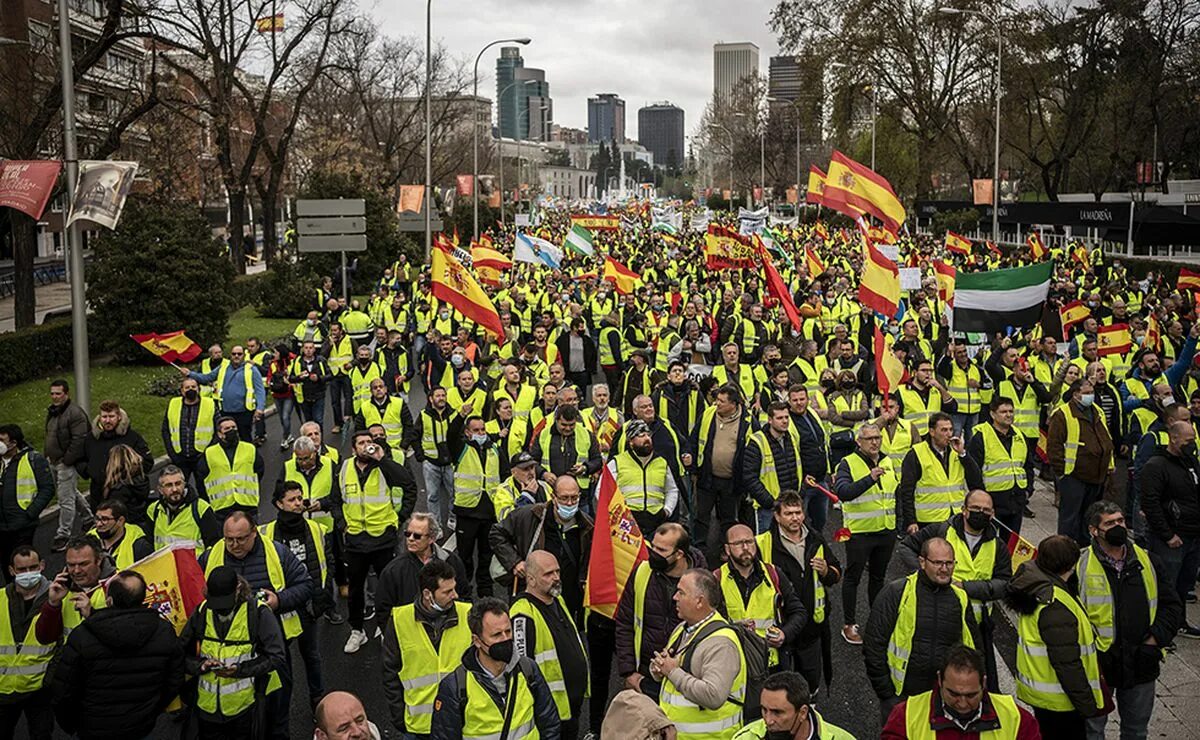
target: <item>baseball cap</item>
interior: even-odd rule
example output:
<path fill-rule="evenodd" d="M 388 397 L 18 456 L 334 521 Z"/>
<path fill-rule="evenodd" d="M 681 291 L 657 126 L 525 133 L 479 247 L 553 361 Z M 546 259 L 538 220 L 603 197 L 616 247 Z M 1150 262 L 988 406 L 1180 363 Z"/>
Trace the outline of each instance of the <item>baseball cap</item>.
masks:
<path fill-rule="evenodd" d="M 512 458 L 511 467 L 519 467 L 536 464 L 536 461 L 529 452 L 522 451 Z"/>
<path fill-rule="evenodd" d="M 237 573 L 229 566 L 222 565 L 214 568 L 208 577 L 206 599 L 209 606 L 215 610 L 224 611 L 232 609 L 236 601 Z"/>

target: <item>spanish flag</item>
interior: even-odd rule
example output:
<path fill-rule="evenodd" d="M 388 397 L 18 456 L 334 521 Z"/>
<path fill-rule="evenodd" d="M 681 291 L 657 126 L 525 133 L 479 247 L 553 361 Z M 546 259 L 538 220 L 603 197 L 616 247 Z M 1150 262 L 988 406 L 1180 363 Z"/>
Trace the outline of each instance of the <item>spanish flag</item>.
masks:
<path fill-rule="evenodd" d="M 815 233 L 822 241 L 822 242 L 827 244 L 829 240 L 829 233 L 828 229 L 824 223 L 820 221 L 817 221 L 815 227 Z"/>
<path fill-rule="evenodd" d="M 887 345 L 877 324 L 874 328 L 874 338 L 873 342 L 878 392 L 885 397 L 898 388 L 904 382 L 905 368 L 903 364 Z"/>
<path fill-rule="evenodd" d="M 1152 311 L 1147 319 L 1145 340 L 1144 341 L 1146 347 L 1152 348 L 1157 351 L 1161 350 L 1162 341 L 1160 323 L 1155 315 Z"/>
<path fill-rule="evenodd" d="M 794 302 L 793 296 L 771 261 L 767 251 L 759 241 L 759 255 L 761 259 L 768 293 L 779 302 L 785 314 L 796 331 L 800 331 L 802 324 L 802 319 Z M 807 250 L 810 254 L 812 250 Z"/>
<path fill-rule="evenodd" d="M 1048 254 L 1048 250 L 1044 245 L 1038 232 L 1032 232 L 1027 238 L 1027 244 L 1030 248 L 1033 258 L 1038 261 L 1042 261 Z"/>
<path fill-rule="evenodd" d="M 451 305 L 464 316 L 480 325 L 503 343 L 505 336 L 498 312 L 491 300 L 468 270 L 452 255 L 441 249 L 435 249 L 430 252 L 431 266 L 431 291 L 433 296 Z"/>
<path fill-rule="evenodd" d="M 186 363 L 195 360 L 202 352 L 200 345 L 187 337 L 182 330 L 162 334 L 152 333 L 131 335 L 132 339 L 150 352 L 168 363 L 182 362 Z"/>
<path fill-rule="evenodd" d="M 971 240 L 948 230 L 945 235 L 945 249 L 949 252 L 966 256 L 971 253 Z"/>
<path fill-rule="evenodd" d="M 1200 272 L 1195 271 L 1185 268 L 1181 268 L 1180 271 L 1177 284 L 1177 290 L 1182 291 L 1200 291 Z"/>
<path fill-rule="evenodd" d="M 1100 327 L 1097 332 L 1097 355 L 1102 357 L 1112 354 L 1126 354 L 1131 348 L 1133 343 L 1128 324 L 1123 323 Z"/>
<path fill-rule="evenodd" d="M 627 294 L 632 292 L 643 284 L 641 276 L 624 265 L 614 260 L 610 257 L 606 257 L 603 270 L 603 279 L 612 283 L 619 294 Z"/>
<path fill-rule="evenodd" d="M 823 192 L 825 203 L 836 208 L 835 203 L 868 214 L 880 220 L 890 232 L 898 232 L 906 217 L 905 210 L 887 180 L 869 168 L 835 150 L 832 156 Z"/>
<path fill-rule="evenodd" d="M 899 269 L 895 263 L 886 257 L 864 237 L 865 257 L 863 267 L 862 281 L 859 288 L 859 299 L 862 304 L 887 317 L 896 316 L 900 299 Z"/>
<path fill-rule="evenodd" d="M 810 165 L 808 184 L 806 199 L 806 203 L 820 205 L 824 205 L 824 194 L 827 178 L 826 173 L 822 171 L 814 165 Z"/>
<path fill-rule="evenodd" d="M 954 266 L 940 260 L 934 262 L 934 267 L 938 288 L 939 299 L 947 305 L 953 306 L 954 289 L 956 281 L 957 271 Z"/>
<path fill-rule="evenodd" d="M 805 249 L 805 259 L 810 279 L 815 279 L 824 272 L 826 268 L 820 260 L 815 252 L 810 246 Z"/>
<path fill-rule="evenodd" d="M 1063 332 L 1063 337 L 1064 341 L 1069 338 L 1069 333 L 1070 329 L 1091 315 L 1090 309 L 1080 300 L 1076 300 L 1062 306 L 1059 311 Z"/>
<path fill-rule="evenodd" d="M 502 271 L 509 270 L 514 266 L 511 258 L 490 246 L 485 246 L 481 243 L 474 243 L 471 250 L 472 263 L 475 268 L 484 267 Z"/>
<path fill-rule="evenodd" d="M 259 33 L 276 33 L 284 31 L 284 15 L 281 13 L 256 19 L 255 24 L 255 30 Z"/>
<path fill-rule="evenodd" d="M 628 578 L 642 562 L 649 559 L 643 536 L 626 503 L 611 472 L 606 466 L 601 469 L 598 490 L 598 506 L 597 527 L 608 530 L 602 533 L 598 532 L 592 539 L 584 599 L 584 606 L 613 619 Z"/>

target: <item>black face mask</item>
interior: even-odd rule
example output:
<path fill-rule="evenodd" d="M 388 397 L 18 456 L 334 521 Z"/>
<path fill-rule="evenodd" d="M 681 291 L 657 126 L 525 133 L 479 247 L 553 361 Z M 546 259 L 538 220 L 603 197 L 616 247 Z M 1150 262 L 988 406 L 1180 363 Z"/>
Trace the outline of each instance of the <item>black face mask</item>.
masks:
<path fill-rule="evenodd" d="M 288 526 L 294 525 L 303 519 L 303 514 L 279 509 L 277 517 L 281 525 Z"/>
<path fill-rule="evenodd" d="M 488 656 L 497 661 L 507 664 L 512 660 L 514 653 L 514 639 L 508 639 L 494 643 L 486 648 Z"/>
<path fill-rule="evenodd" d="M 671 568 L 673 562 L 668 558 L 663 556 L 656 551 L 651 549 L 648 554 L 648 563 L 650 568 L 657 572 L 665 572 Z"/>
<path fill-rule="evenodd" d="M 768 730 L 765 736 L 765 740 L 792 740 L 797 732 L 798 728 L 796 725 L 799 721 L 799 716 L 797 719 L 792 728 L 787 730 Z"/>
<path fill-rule="evenodd" d="M 1121 525 L 1117 525 L 1112 527 L 1103 533 L 1103 538 L 1106 543 L 1115 547 L 1124 546 L 1128 540 L 1128 531 L 1126 527 Z"/>
<path fill-rule="evenodd" d="M 236 429 L 225 433 L 221 440 L 221 444 L 226 447 L 236 447 L 239 441 L 239 436 Z"/>
<path fill-rule="evenodd" d="M 199 397 L 199 392 L 195 390 L 186 390 L 183 395 L 184 399 L 190 402 L 197 400 Z"/>
<path fill-rule="evenodd" d="M 981 531 L 991 523 L 992 517 L 985 512 L 973 511 L 968 511 L 966 519 L 967 524 L 974 530 Z"/>

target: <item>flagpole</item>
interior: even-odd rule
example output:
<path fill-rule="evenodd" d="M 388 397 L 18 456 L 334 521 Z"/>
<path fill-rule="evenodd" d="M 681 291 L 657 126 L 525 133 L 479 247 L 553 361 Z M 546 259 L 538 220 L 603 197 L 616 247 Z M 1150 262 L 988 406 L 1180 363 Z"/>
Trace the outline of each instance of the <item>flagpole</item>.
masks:
<path fill-rule="evenodd" d="M 87 317 L 85 287 L 85 272 L 80 231 L 78 225 L 69 225 L 63 230 L 70 278 L 73 362 L 76 401 L 86 413 L 90 413 L 90 360 L 88 350 Z M 64 160 L 68 205 L 73 198 L 78 182 L 78 162 L 76 132 L 74 65 L 68 0 L 58 0 L 57 5 L 62 86 Z M 64 218 L 69 215 L 70 207 L 64 209 Z"/>

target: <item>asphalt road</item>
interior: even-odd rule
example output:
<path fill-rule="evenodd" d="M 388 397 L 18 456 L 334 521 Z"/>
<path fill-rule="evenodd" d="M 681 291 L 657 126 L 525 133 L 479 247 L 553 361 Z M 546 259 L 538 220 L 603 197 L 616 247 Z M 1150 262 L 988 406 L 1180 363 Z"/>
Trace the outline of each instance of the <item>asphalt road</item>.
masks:
<path fill-rule="evenodd" d="M 880 726 L 878 706 L 866 677 L 860 649 L 844 642 L 839 633 L 842 622 L 841 590 L 836 586 L 830 596 L 829 620 L 833 631 L 832 650 L 834 677 L 829 693 L 819 698 L 818 709 L 826 718 L 862 739 L 878 737 Z M 379 727 L 383 737 L 396 738 L 400 735 L 391 725 L 381 685 L 382 670 L 380 640 L 372 639 L 355 655 L 346 655 L 342 650 L 350 630 L 348 623 L 335 626 L 322 622 L 319 626 L 322 644 L 322 674 L 326 690 L 350 690 L 362 697 L 369 716 Z M 281 433 L 278 418 L 267 418 L 268 441 L 260 450 L 265 461 L 264 490 L 265 500 L 260 508 L 263 522 L 275 517 L 270 493 L 285 458 L 279 448 Z M 291 735 L 298 740 L 311 738 L 312 719 L 303 664 L 293 647 L 294 685 L 291 716 Z M 1011 669 L 1015 660 L 1015 633 L 1006 621 L 1000 620 L 996 638 L 999 653 Z M 42 524 L 34 541 L 40 552 L 48 553 L 54 532 L 53 524 Z M 155 734 L 155 738 L 172 739 L 179 736 L 179 727 L 168 718 L 162 718 Z M 858 616 L 864 626 L 868 614 L 865 576 L 859 590 Z M 825 532 L 827 541 L 841 524 L 839 512 L 831 510 Z M 157 433 L 159 420 L 137 424 L 142 433 Z M 52 554 L 47 572 L 62 568 L 62 554 Z M 326 442 L 344 448 L 348 445 L 348 438 L 327 435 Z M 424 408 L 423 394 L 417 389 L 412 400 L 414 410 Z M 898 563 L 893 559 L 891 577 L 902 577 Z M 332 427 L 332 412 L 327 406 L 325 418 L 327 430 Z M 845 560 L 844 547 L 834 543 L 839 559 Z M 27 738 L 23 723 L 18 727 L 17 738 Z M 294 417 L 292 431 L 296 433 L 300 422 Z M 417 508 L 424 509 L 423 491 Z M 610 694 L 618 687 L 615 675 Z M 346 614 L 346 603 L 340 603 L 341 613 Z M 413 466 L 416 477 L 420 481 L 419 469 Z M 69 737 L 58 731 L 56 738 Z M 588 727 L 586 713 L 582 727 Z"/>

